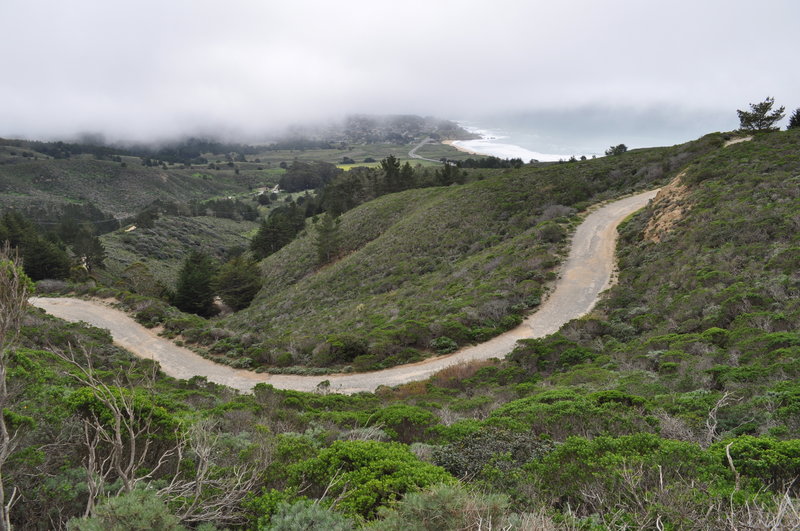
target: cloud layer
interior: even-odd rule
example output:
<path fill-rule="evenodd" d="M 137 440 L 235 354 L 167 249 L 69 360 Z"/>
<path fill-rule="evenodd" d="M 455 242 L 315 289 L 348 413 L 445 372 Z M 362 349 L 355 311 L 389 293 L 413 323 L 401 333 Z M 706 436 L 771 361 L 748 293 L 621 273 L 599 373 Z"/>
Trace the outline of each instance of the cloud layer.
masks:
<path fill-rule="evenodd" d="M 0 86 L 0 136 L 56 137 L 96 130 L 114 138 L 143 140 L 196 132 L 257 136 L 296 121 L 326 119 L 353 112 L 426 114 L 456 118 L 494 114 L 533 113 L 620 108 L 645 114 L 668 107 L 686 115 L 731 116 L 714 129 L 735 128 L 735 109 L 770 95 L 793 109 L 800 101 L 800 79 L 796 65 L 796 23 L 800 18 L 800 4 L 792 0 L 775 0 L 759 6 L 739 0 L 676 1 L 657 3 L 630 0 L 588 1 L 445 0 L 396 2 L 349 0 L 334 2 L 295 0 L 291 2 L 229 0 L 225 2 L 198 0 L 109 2 L 105 0 L 4 0 L 0 5 L 0 44 L 5 51 Z"/>

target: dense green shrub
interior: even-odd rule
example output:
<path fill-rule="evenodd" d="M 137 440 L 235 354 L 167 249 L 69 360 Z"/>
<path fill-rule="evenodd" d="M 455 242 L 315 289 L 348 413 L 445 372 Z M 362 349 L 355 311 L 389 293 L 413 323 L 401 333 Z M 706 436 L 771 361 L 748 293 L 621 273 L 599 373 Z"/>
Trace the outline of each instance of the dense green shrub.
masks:
<path fill-rule="evenodd" d="M 305 494 L 311 497 L 320 496 L 327 488 L 328 496 L 339 499 L 338 508 L 345 514 L 370 519 L 376 517 L 378 509 L 400 498 L 407 492 L 412 492 L 433 484 L 453 481 L 452 477 L 440 468 L 418 460 L 405 445 L 397 443 L 383 443 L 372 441 L 337 441 L 314 457 L 290 467 L 290 485 L 306 485 Z"/>
<path fill-rule="evenodd" d="M 479 477 L 486 466 L 504 472 L 508 472 L 521 466 L 533 459 L 539 458 L 552 449 L 552 443 L 534 436 L 531 432 L 515 432 L 487 427 L 471 433 L 449 444 L 435 448 L 433 454 L 434 462 L 456 477 L 469 480 Z"/>

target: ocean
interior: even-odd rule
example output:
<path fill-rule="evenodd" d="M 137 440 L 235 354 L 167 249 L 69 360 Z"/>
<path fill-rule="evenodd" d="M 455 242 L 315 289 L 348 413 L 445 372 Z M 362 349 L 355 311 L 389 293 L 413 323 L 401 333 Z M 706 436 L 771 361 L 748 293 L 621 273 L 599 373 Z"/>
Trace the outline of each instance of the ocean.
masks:
<path fill-rule="evenodd" d="M 520 158 L 527 163 L 532 159 L 540 161 L 557 161 L 561 159 L 602 156 L 610 146 L 624 144 L 631 149 L 644 147 L 667 146 L 690 141 L 710 132 L 732 130 L 736 120 L 729 113 L 707 112 L 687 112 L 683 110 L 665 108 L 641 110 L 626 108 L 584 108 L 576 109 L 510 113 L 478 116 L 454 120 L 469 131 L 481 135 L 480 139 L 454 142 L 458 146 L 480 154 L 496 156 L 502 158 Z"/>
<path fill-rule="evenodd" d="M 471 133 L 481 135 L 481 139 L 454 141 L 454 145 L 463 149 L 483 155 L 498 157 L 504 159 L 520 158 L 527 163 L 533 161 L 557 161 L 561 159 L 569 159 L 571 155 L 548 153 L 543 153 L 530 148 L 546 145 L 537 138 L 537 134 L 522 130 L 512 131 L 507 128 L 485 129 L 473 122 L 458 121 L 459 125 Z"/>

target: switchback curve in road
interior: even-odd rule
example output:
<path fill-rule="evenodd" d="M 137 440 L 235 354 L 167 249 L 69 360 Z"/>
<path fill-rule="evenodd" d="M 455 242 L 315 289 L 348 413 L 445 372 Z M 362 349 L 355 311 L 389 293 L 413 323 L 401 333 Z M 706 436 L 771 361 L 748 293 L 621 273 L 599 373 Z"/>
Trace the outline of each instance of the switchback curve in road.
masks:
<path fill-rule="evenodd" d="M 452 354 L 375 372 L 338 374 L 319 376 L 273 375 L 232 368 L 204 358 L 188 349 L 178 346 L 137 323 L 125 313 L 100 302 L 71 298 L 32 298 L 30 303 L 68 321 L 80 321 L 109 330 L 116 343 L 140 357 L 157 360 L 166 374 L 179 379 L 203 376 L 210 381 L 248 392 L 258 383 L 267 383 L 282 389 L 313 391 L 321 381 L 329 380 L 331 391 L 343 393 L 370 392 L 382 385 L 393 386 L 424 379 L 449 366 L 463 362 L 503 357 L 511 351 L 518 340 L 543 337 L 555 332 L 568 321 L 585 315 L 593 308 L 601 292 L 609 287 L 615 263 L 614 254 L 618 224 L 629 215 L 645 206 L 657 194 L 657 189 L 605 204 L 591 212 L 578 227 L 572 239 L 570 252 L 552 293 L 536 312 L 527 317 L 521 325 L 482 344 L 466 347 Z"/>

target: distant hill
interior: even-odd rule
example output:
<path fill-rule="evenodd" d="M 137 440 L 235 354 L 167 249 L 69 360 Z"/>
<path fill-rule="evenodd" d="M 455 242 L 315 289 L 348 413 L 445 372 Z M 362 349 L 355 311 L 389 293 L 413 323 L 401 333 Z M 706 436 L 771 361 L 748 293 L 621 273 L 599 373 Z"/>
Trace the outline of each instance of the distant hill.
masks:
<path fill-rule="evenodd" d="M 216 197 L 242 194 L 257 188 L 275 185 L 283 168 L 294 160 L 323 161 L 332 163 L 374 161 L 392 154 L 404 159 L 413 145 L 425 138 L 469 138 L 473 136 L 451 121 L 410 115 L 390 116 L 352 115 L 339 124 L 322 127 L 294 127 L 281 138 L 259 146 L 200 138 L 190 138 L 152 145 L 111 145 L 102 143 L 100 138 L 87 138 L 84 142 L 40 141 L 0 139 L 0 207 L 17 209 L 41 223 L 55 222 L 65 211 L 65 205 L 79 205 L 94 212 L 85 214 L 83 218 L 93 221 L 120 219 L 134 215 L 156 200 L 187 203 Z M 465 155 L 450 147 L 437 144 L 424 150 L 428 157 L 462 159 Z"/>
<path fill-rule="evenodd" d="M 299 126 L 290 128 L 286 135 L 287 138 L 305 138 L 359 144 L 389 143 L 402 145 L 420 141 L 427 136 L 436 139 L 467 139 L 478 138 L 454 122 L 431 117 L 422 117 L 414 115 L 373 115 L 355 114 L 347 116 L 342 122 L 324 126 Z"/>
<path fill-rule="evenodd" d="M 49 210 L 59 211 L 67 204 L 91 204 L 113 217 L 120 218 L 133 215 L 157 199 L 181 202 L 205 199 L 209 197 L 247 192 L 249 184 L 244 176 L 238 177 L 232 171 L 223 173 L 157 166 L 153 167 L 144 166 L 136 159 L 131 158 L 121 162 L 95 159 L 91 156 L 80 156 L 66 159 L 34 158 L 6 158 L 0 166 L 0 206 L 22 210 L 37 218 L 48 215 Z"/>

